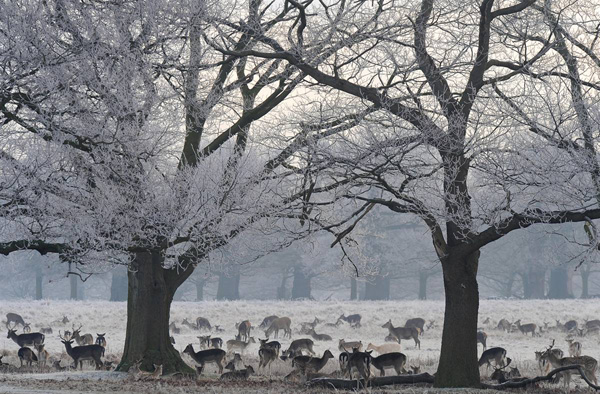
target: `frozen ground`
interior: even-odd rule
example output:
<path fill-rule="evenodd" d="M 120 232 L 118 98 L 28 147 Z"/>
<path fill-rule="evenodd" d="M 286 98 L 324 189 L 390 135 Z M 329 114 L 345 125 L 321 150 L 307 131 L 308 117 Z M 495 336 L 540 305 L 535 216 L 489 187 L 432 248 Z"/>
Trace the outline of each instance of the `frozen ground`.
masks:
<path fill-rule="evenodd" d="M 361 328 L 356 329 L 343 325 L 336 329 L 319 325 L 315 331 L 332 335 L 334 342 L 315 342 L 315 351 L 320 354 L 328 348 L 337 356 L 337 340 L 341 338 L 348 340 L 361 340 L 365 346 L 370 342 L 381 345 L 388 331 L 381 327 L 390 317 L 395 325 L 403 325 L 407 318 L 421 317 L 428 321 L 435 321 L 436 327 L 425 332 L 421 339 L 421 349 L 416 349 L 412 340 L 402 341 L 403 352 L 408 355 L 409 365 L 420 365 L 425 372 L 435 372 L 441 341 L 441 327 L 443 319 L 443 301 L 333 302 L 295 302 L 261 301 L 210 302 L 177 302 L 173 303 L 171 319 L 181 328 L 181 333 L 175 336 L 177 349 L 181 352 L 188 343 L 198 344 L 197 335 L 206 334 L 180 325 L 184 317 L 193 322 L 199 315 L 208 318 L 213 325 L 220 325 L 226 332 L 218 334 L 225 341 L 234 337 L 236 322 L 247 319 L 257 326 L 266 315 L 290 316 L 295 339 L 303 337 L 295 332 L 303 321 L 312 321 L 315 316 L 326 322 L 335 322 L 340 314 L 360 313 L 363 317 Z M 300 384 L 283 382 L 281 378 L 291 370 L 291 365 L 279 361 L 272 369 L 271 378 L 262 372 L 253 378 L 252 385 L 224 385 L 214 381 L 217 371 L 209 365 L 205 376 L 198 380 L 165 380 L 152 386 L 146 382 L 136 382 L 124 374 L 92 371 L 70 372 L 0 374 L 0 393 L 15 393 L 38 392 L 43 393 L 112 392 L 195 392 L 201 387 L 212 392 L 222 392 L 227 387 L 227 392 L 308 392 Z M 555 326 L 556 319 L 564 322 L 573 318 L 583 325 L 583 321 L 600 318 L 600 303 L 596 300 L 549 301 L 485 300 L 480 303 L 480 325 L 488 334 L 488 347 L 501 346 L 507 349 L 508 355 L 524 374 L 531 376 L 538 373 L 533 351 L 545 349 L 554 338 L 557 346 L 566 351 L 565 334 L 550 330 L 539 337 L 526 337 L 519 332 L 505 333 L 494 328 L 501 317 L 513 321 L 521 319 L 523 324 L 532 322 L 542 327 L 546 321 Z M 58 330 L 71 329 L 71 324 L 82 325 L 83 333 L 106 333 L 108 345 L 106 358 L 118 360 L 122 351 L 125 334 L 126 308 L 125 303 L 64 301 L 1 301 L 0 316 L 4 319 L 7 312 L 21 313 L 26 322 L 31 322 L 33 330 L 51 325 L 55 333 L 46 335 L 46 348 L 53 357 L 62 359 L 62 365 L 71 363 L 58 336 Z M 18 346 L 4 335 L 0 338 L 0 354 L 5 355 L 2 361 L 19 366 L 17 355 Z M 583 353 L 598 359 L 600 355 L 599 339 L 596 335 L 577 339 L 583 344 Z M 245 355 L 245 362 L 257 367 L 258 361 L 257 353 L 258 345 L 251 345 Z M 72 322 L 65 326 L 55 322 L 66 314 Z M 337 366 L 337 362 L 330 361 L 324 372 L 333 371 Z M 432 392 L 430 388 L 416 388 L 418 392 Z M 254 329 L 253 336 L 264 337 L 260 331 Z M 280 339 L 285 349 L 291 341 Z M 488 316 L 492 323 L 482 324 Z M 185 356 L 187 362 L 193 366 L 193 361 Z M 406 392 L 414 392 L 415 388 L 406 388 Z M 483 367 L 481 375 L 487 375 Z"/>

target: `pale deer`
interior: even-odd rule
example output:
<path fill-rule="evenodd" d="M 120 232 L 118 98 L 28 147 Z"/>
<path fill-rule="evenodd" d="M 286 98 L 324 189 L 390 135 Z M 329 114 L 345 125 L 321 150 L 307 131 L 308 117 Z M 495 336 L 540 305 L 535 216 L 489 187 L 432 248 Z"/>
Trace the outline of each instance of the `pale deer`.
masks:
<path fill-rule="evenodd" d="M 226 342 L 227 346 L 227 353 L 231 353 L 235 350 L 239 350 L 243 354 L 246 348 L 251 344 L 256 343 L 256 342 L 253 337 L 249 337 L 248 341 L 234 340 L 229 340 Z"/>
<path fill-rule="evenodd" d="M 41 345 L 35 345 L 35 349 L 37 350 L 38 354 L 38 365 L 42 366 L 46 366 L 47 361 L 49 358 L 49 352 L 45 349 L 45 345 L 43 344 L 39 344 Z"/>
<path fill-rule="evenodd" d="M 23 364 L 24 360 L 28 366 L 32 366 L 33 361 L 34 362 L 38 362 L 38 358 L 35 354 L 30 348 L 26 347 L 21 347 L 18 352 L 18 357 L 20 361 L 21 365 L 22 368 Z"/>
<path fill-rule="evenodd" d="M 104 348 L 106 348 L 107 344 L 105 337 L 106 333 L 102 334 L 98 334 L 97 332 L 97 337 L 95 343 L 96 344 L 101 346 Z"/>
<path fill-rule="evenodd" d="M 276 315 L 273 315 L 265 317 L 259 326 L 260 329 L 266 329 L 271 325 L 272 321 L 278 318 L 280 318 Z"/>
<path fill-rule="evenodd" d="M 153 364 L 154 370 L 152 371 L 144 371 L 140 369 L 138 369 L 138 371 L 135 376 L 135 380 L 137 381 L 142 380 L 154 380 L 159 379 L 162 374 L 163 370 L 163 366 L 161 365 L 156 366 L 158 365 Z"/>
<path fill-rule="evenodd" d="M 399 375 L 406 371 L 404 367 L 408 358 L 403 353 L 397 352 L 392 353 L 387 353 L 371 359 L 371 365 L 380 371 L 380 376 L 385 376 L 385 368 L 394 368 L 398 376 Z"/>
<path fill-rule="evenodd" d="M 250 335 L 250 332 L 252 328 L 250 321 L 246 320 L 238 324 L 236 324 L 236 328 L 238 329 L 238 334 L 240 338 L 240 340 L 247 341 Z"/>
<path fill-rule="evenodd" d="M 338 319 L 338 323 L 342 321 L 344 321 L 350 324 L 350 326 L 355 328 L 360 327 L 362 318 L 360 314 L 354 314 L 347 316 L 346 317 L 343 313 Z"/>
<path fill-rule="evenodd" d="M 13 327 L 14 329 L 17 325 L 21 324 L 19 325 L 25 326 L 25 324 L 24 320 L 19 314 L 13 313 L 7 313 L 6 316 L 7 320 L 6 325 L 8 327 L 10 323 L 16 323 Z"/>
<path fill-rule="evenodd" d="M 483 331 L 478 331 L 477 334 L 477 342 L 482 344 L 483 346 L 483 350 L 485 351 L 487 347 L 486 345 L 487 339 L 487 334 Z"/>
<path fill-rule="evenodd" d="M 211 324 L 210 324 L 209 320 L 203 317 L 198 317 L 196 320 L 196 328 L 199 330 L 206 330 L 210 331 L 212 328 Z"/>
<path fill-rule="evenodd" d="M 270 337 L 274 333 L 274 337 L 277 338 L 280 330 L 284 330 L 284 339 L 286 336 L 291 339 L 291 319 L 288 317 L 281 317 L 272 321 L 269 327 L 265 332 L 265 336 Z"/>
<path fill-rule="evenodd" d="M 504 348 L 498 347 L 494 347 L 484 351 L 481 356 L 479 360 L 479 365 L 480 367 L 485 364 L 487 370 L 491 365 L 491 361 L 494 361 L 495 365 L 501 367 L 505 365 L 506 351 Z"/>
<path fill-rule="evenodd" d="M 23 327 L 23 332 L 26 333 L 31 333 L 31 330 L 30 323 L 25 323 Z"/>
<path fill-rule="evenodd" d="M 352 352 L 355 347 L 358 351 L 362 351 L 363 347 L 363 345 L 361 341 L 345 341 L 344 339 L 340 339 L 338 345 L 338 349 L 341 351 Z"/>
<path fill-rule="evenodd" d="M 411 318 L 413 319 L 408 319 L 405 324 L 405 327 L 414 327 L 419 329 L 419 333 L 422 334 L 424 330 L 425 322 L 425 320 L 421 318 Z"/>
<path fill-rule="evenodd" d="M 582 347 L 581 343 L 572 339 L 566 339 L 566 341 L 569 345 L 569 356 L 572 357 L 577 357 L 581 356 Z"/>
<path fill-rule="evenodd" d="M 76 329 L 73 325 L 73 331 L 71 337 L 71 338 L 75 340 L 79 346 L 90 345 L 94 344 L 94 339 L 92 335 L 92 334 L 87 333 L 83 335 L 81 335 L 81 331 L 82 325 Z"/>
<path fill-rule="evenodd" d="M 538 363 L 538 366 L 542 374 L 547 374 L 549 371 L 551 365 L 550 364 L 547 359 L 548 358 L 541 358 L 545 351 L 535 351 L 535 358 Z M 562 350 L 557 348 L 552 348 L 554 349 L 549 350 L 554 353 L 557 358 L 563 358 L 564 354 Z"/>
<path fill-rule="evenodd" d="M 367 347 L 366 351 L 372 350 L 376 351 L 379 355 L 390 353 L 399 352 L 401 351 L 401 346 L 399 343 L 395 342 L 396 343 L 389 343 L 383 344 L 379 346 L 369 343 Z"/>
<path fill-rule="evenodd" d="M 213 338 L 212 339 L 210 334 L 206 336 L 200 336 L 196 337 L 200 340 L 200 345 L 201 349 L 216 348 L 220 349 L 221 347 L 222 349 L 223 341 L 222 339 L 217 337 Z"/>
<path fill-rule="evenodd" d="M 21 347 L 28 346 L 33 346 L 43 344 L 45 339 L 45 335 L 40 333 L 32 333 L 16 335 L 16 330 L 9 328 L 7 338 L 11 339 Z"/>
<path fill-rule="evenodd" d="M 101 369 L 103 363 L 101 359 L 104 355 L 105 350 L 102 346 L 93 344 L 91 345 L 87 345 L 72 347 L 73 340 L 66 341 L 61 335 L 62 340 L 61 341 L 65 346 L 66 351 L 69 356 L 73 359 L 74 363 L 74 368 L 76 369 L 79 362 L 80 369 L 82 369 L 83 361 L 93 361 L 96 365 L 96 369 Z"/>
<path fill-rule="evenodd" d="M 301 355 L 303 350 L 314 357 L 316 354 L 313 349 L 314 343 L 311 339 L 304 338 L 302 339 L 293 340 L 288 349 L 284 351 L 281 358 L 283 359 L 292 358 L 292 359 L 296 356 Z"/>
<path fill-rule="evenodd" d="M 198 371 L 200 375 L 204 369 L 204 365 L 208 363 L 213 363 L 217 364 L 220 374 L 223 373 L 223 363 L 225 359 L 226 355 L 225 351 L 221 349 L 214 349 L 202 350 L 198 352 L 195 352 L 192 344 L 188 344 L 183 353 L 189 354 L 194 361 L 199 364 Z"/>
<path fill-rule="evenodd" d="M 597 367 L 597 360 L 589 356 L 569 357 L 558 358 L 551 350 L 554 344 L 554 340 L 552 344 L 542 355 L 542 358 L 547 360 L 551 364 L 553 368 L 557 368 L 569 365 L 579 365 L 583 367 L 585 376 L 597 385 L 596 371 Z M 564 379 L 564 385 L 567 392 L 569 391 L 570 381 L 573 370 L 569 370 L 562 372 Z"/>
<path fill-rule="evenodd" d="M 333 354 L 327 349 L 323 354 L 323 356 L 319 358 L 318 357 L 306 356 L 303 355 L 294 357 L 292 361 L 292 366 L 299 370 L 306 375 L 307 371 L 314 372 L 319 372 L 327 363 L 329 359 L 334 358 Z"/>
<path fill-rule="evenodd" d="M 314 329 L 309 329 L 307 334 L 310 335 L 311 335 L 312 338 L 318 341 L 331 341 L 332 339 L 332 337 L 326 334 L 319 334 L 314 331 Z"/>
<path fill-rule="evenodd" d="M 249 365 L 245 365 L 245 369 L 231 371 L 225 373 L 220 376 L 220 380 L 227 381 L 240 381 L 247 380 L 251 375 L 255 373 L 253 367 Z"/>
<path fill-rule="evenodd" d="M 415 343 L 415 347 L 418 347 L 420 349 L 419 331 L 418 328 L 412 327 L 394 327 L 390 319 L 389 321 L 382 326 L 382 328 L 387 328 L 390 334 L 397 338 L 398 343 L 401 343 L 401 339 L 408 339 L 412 338 Z"/>
<path fill-rule="evenodd" d="M 527 335 L 527 333 L 531 332 L 532 336 L 532 337 L 536 335 L 535 331 L 537 327 L 537 325 L 533 323 L 524 324 L 524 325 L 521 324 L 521 320 L 519 319 L 514 323 L 521 332 L 525 335 Z"/>

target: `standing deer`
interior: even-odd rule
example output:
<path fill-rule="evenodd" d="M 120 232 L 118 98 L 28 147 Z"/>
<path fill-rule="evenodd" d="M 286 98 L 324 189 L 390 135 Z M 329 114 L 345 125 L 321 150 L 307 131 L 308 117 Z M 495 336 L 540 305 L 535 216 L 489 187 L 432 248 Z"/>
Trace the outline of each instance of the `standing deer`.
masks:
<path fill-rule="evenodd" d="M 549 371 L 550 366 L 551 366 L 547 359 L 548 358 L 542 358 L 544 351 L 535 351 L 535 358 L 538 363 L 539 368 L 542 374 L 547 374 Z M 553 352 L 557 358 L 563 358 L 564 354 L 562 350 L 557 348 L 554 348 L 550 351 Z"/>
<path fill-rule="evenodd" d="M 498 322 L 497 329 L 499 329 L 508 332 L 512 329 L 512 324 L 506 319 L 502 319 Z"/>
<path fill-rule="evenodd" d="M 385 376 L 385 368 L 393 368 L 397 372 L 397 376 L 406 371 L 404 367 L 408 358 L 403 353 L 397 352 L 392 353 L 387 353 L 371 359 L 371 363 L 374 367 L 380 371 L 380 376 Z"/>
<path fill-rule="evenodd" d="M 38 364 L 41 366 L 46 366 L 47 361 L 49 358 L 49 354 L 47 350 L 45 350 L 45 345 L 43 344 L 39 344 L 41 345 L 35 345 L 35 349 L 37 350 L 38 354 Z"/>
<path fill-rule="evenodd" d="M 197 329 L 197 325 L 189 322 L 187 318 L 184 318 L 181 324 L 195 330 Z"/>
<path fill-rule="evenodd" d="M 269 375 L 270 373 L 270 365 L 278 356 L 279 351 L 272 347 L 262 346 L 259 350 L 259 369 L 262 368 L 269 367 Z"/>
<path fill-rule="evenodd" d="M 351 379 L 356 375 L 358 375 L 356 379 L 357 381 L 357 391 L 359 387 L 359 378 L 364 379 L 366 383 L 370 378 L 371 373 L 370 369 L 372 357 L 371 356 L 371 352 L 366 352 L 354 351 L 351 353 L 347 353 L 348 355 L 347 367 L 346 367 Z"/>
<path fill-rule="evenodd" d="M 572 339 L 566 339 L 566 341 L 569 345 L 569 356 L 572 357 L 577 357 L 581 356 L 582 347 L 581 343 Z"/>
<path fill-rule="evenodd" d="M 534 335 L 535 337 L 535 331 L 537 327 L 537 325 L 533 323 L 529 323 L 527 324 L 521 325 L 521 320 L 519 319 L 514 323 L 521 332 L 525 335 L 529 332 L 531 332 L 533 338 Z"/>
<path fill-rule="evenodd" d="M 486 364 L 486 370 L 491 366 L 491 361 L 494 361 L 495 365 L 501 367 L 505 365 L 506 351 L 504 348 L 498 347 L 494 347 L 484 351 L 481 356 L 478 363 L 480 367 Z"/>
<path fill-rule="evenodd" d="M 34 362 L 38 362 L 38 358 L 37 357 L 31 349 L 27 347 L 21 347 L 18 352 L 18 356 L 20 360 L 21 366 L 22 368 L 23 364 L 24 360 L 28 366 L 32 366 L 33 361 Z"/>
<path fill-rule="evenodd" d="M 236 324 L 236 328 L 238 329 L 238 334 L 240 338 L 240 340 L 247 341 L 250 335 L 250 332 L 252 328 L 250 321 L 246 320 L 238 324 Z"/>
<path fill-rule="evenodd" d="M 318 372 L 325 366 L 329 359 L 334 358 L 333 354 L 328 350 L 326 350 L 321 358 L 310 356 L 302 356 L 304 355 L 294 357 L 292 361 L 292 366 L 300 370 L 305 375 L 308 369 L 312 372 Z"/>
<path fill-rule="evenodd" d="M 483 350 L 485 351 L 487 347 L 486 345 L 487 339 L 487 334 L 483 331 L 478 331 L 477 334 L 477 342 L 482 344 L 483 346 Z"/>
<path fill-rule="evenodd" d="M 270 341 L 269 343 L 268 338 L 266 339 L 259 339 L 260 344 L 260 348 L 271 348 L 275 350 L 277 358 L 278 357 L 279 357 L 281 346 L 280 342 L 276 341 Z"/>
<path fill-rule="evenodd" d="M 259 326 L 260 329 L 266 329 L 271 325 L 272 321 L 278 318 L 278 316 L 276 315 L 273 315 L 265 317 Z"/>
<path fill-rule="evenodd" d="M 242 354 L 243 354 L 246 348 L 251 344 L 256 342 L 253 337 L 249 337 L 248 341 L 234 340 L 229 340 L 226 342 L 227 346 L 227 353 L 231 353 L 235 350 L 239 349 Z"/>
<path fill-rule="evenodd" d="M 414 327 L 394 327 L 390 319 L 389 321 L 382 326 L 382 328 L 388 328 L 389 334 L 395 336 L 400 344 L 402 339 L 408 339 L 412 338 L 415 343 L 415 348 L 417 345 L 420 350 L 420 341 L 418 337 L 418 329 Z"/>
<path fill-rule="evenodd" d="M 214 363 L 218 366 L 220 375 L 223 371 L 223 362 L 226 356 L 226 352 L 221 349 L 211 349 L 195 352 L 192 344 L 188 344 L 184 351 L 186 353 L 190 355 L 199 366 L 197 369 L 200 375 L 201 374 L 206 363 Z"/>
<path fill-rule="evenodd" d="M 94 344 L 94 339 L 92 335 L 92 334 L 87 333 L 83 335 L 79 334 L 82 327 L 82 325 L 76 329 L 73 325 L 73 331 L 71 337 L 71 338 L 75 340 L 79 346 L 90 345 Z"/>
<path fill-rule="evenodd" d="M 274 338 L 278 338 L 279 329 L 284 331 L 284 339 L 287 335 L 287 337 L 291 338 L 291 319 L 288 317 L 282 317 L 273 320 L 268 328 L 265 332 L 265 334 L 268 338 L 274 331 L 275 335 Z"/>
<path fill-rule="evenodd" d="M 424 330 L 425 322 L 425 320 L 421 318 L 411 318 L 413 319 L 408 319 L 405 324 L 405 327 L 414 327 L 419 329 L 419 333 L 422 334 Z"/>
<path fill-rule="evenodd" d="M 36 345 L 43 344 L 45 339 L 45 335 L 40 333 L 32 333 L 16 335 L 16 330 L 9 328 L 7 338 L 11 339 L 21 347 L 27 346 L 28 345 L 32 346 Z"/>
<path fill-rule="evenodd" d="M 62 340 L 61 341 L 65 346 L 66 351 L 69 356 L 74 360 L 74 367 L 76 370 L 78 362 L 80 369 L 82 369 L 83 361 L 93 361 L 96 365 L 96 369 L 102 369 L 103 363 L 101 359 L 104 355 L 105 350 L 102 346 L 93 344 L 73 347 L 72 348 L 73 340 L 64 340 L 64 337 L 60 336 Z"/>
<path fill-rule="evenodd" d="M 97 337 L 95 343 L 96 344 L 101 346 L 104 348 L 106 348 L 107 343 L 105 337 L 106 333 L 102 334 L 98 334 L 97 332 Z"/>
<path fill-rule="evenodd" d="M 220 338 L 211 338 L 211 335 L 206 336 L 200 336 L 196 337 L 200 340 L 200 345 L 201 349 L 214 348 L 218 348 L 218 349 L 222 348 L 223 342 L 224 341 Z"/>
<path fill-rule="evenodd" d="M 199 330 L 206 330 L 210 331 L 212 328 L 211 324 L 210 324 L 209 320 L 203 317 L 198 317 L 196 320 L 196 328 Z"/>

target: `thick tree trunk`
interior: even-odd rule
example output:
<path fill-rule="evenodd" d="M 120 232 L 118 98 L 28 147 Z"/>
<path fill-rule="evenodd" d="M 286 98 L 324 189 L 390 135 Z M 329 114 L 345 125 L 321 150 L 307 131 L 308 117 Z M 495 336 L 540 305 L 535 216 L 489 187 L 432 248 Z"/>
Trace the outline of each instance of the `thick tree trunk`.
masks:
<path fill-rule="evenodd" d="M 568 270 L 564 267 L 558 267 L 551 270 L 550 277 L 549 287 L 548 298 L 553 299 L 565 299 L 573 297 L 570 291 L 569 287 L 569 275 Z"/>
<path fill-rule="evenodd" d="M 373 280 L 366 282 L 364 300 L 389 300 L 390 281 L 389 277 L 385 277 L 378 274 Z"/>
<path fill-rule="evenodd" d="M 201 280 L 197 280 L 195 284 L 196 288 L 196 300 L 199 301 L 203 301 L 204 299 L 203 295 L 204 293 L 205 280 L 203 279 Z"/>
<path fill-rule="evenodd" d="M 294 267 L 294 272 L 292 290 L 291 299 L 302 299 L 300 298 L 311 299 L 311 277 L 305 273 L 301 266 Z"/>
<path fill-rule="evenodd" d="M 426 300 L 427 298 L 427 281 L 429 276 L 427 272 L 423 270 L 419 271 L 419 295 L 418 293 L 419 300 Z"/>
<path fill-rule="evenodd" d="M 476 337 L 479 300 L 478 284 L 476 280 L 479 250 L 466 258 L 450 255 L 442 261 L 445 292 L 445 311 L 441 350 L 438 368 L 435 380 L 435 387 L 480 387 L 480 379 L 477 354 L 477 342 Z"/>
<path fill-rule="evenodd" d="M 350 300 L 356 300 L 358 299 L 357 282 L 356 278 L 352 277 L 351 279 L 350 294 Z"/>
<path fill-rule="evenodd" d="M 42 267 L 38 264 L 37 264 L 35 269 L 36 279 L 36 286 L 35 299 L 40 301 L 43 297 L 43 278 Z"/>
<path fill-rule="evenodd" d="M 179 354 L 172 346 L 169 335 L 169 328 L 170 306 L 176 289 L 168 284 L 166 278 L 166 271 L 162 266 L 162 259 L 159 253 L 144 252 L 136 254 L 132 263 L 133 269 L 128 272 L 128 286 L 127 327 L 124 352 L 117 371 L 126 371 L 139 360 L 141 361 L 141 369 L 148 371 L 154 370 L 152 364 L 163 365 L 163 373 L 180 372 L 193 374 L 194 370 L 184 363 Z"/>
<path fill-rule="evenodd" d="M 128 296 L 128 289 L 127 270 L 122 267 L 117 267 L 112 272 L 110 301 L 126 301 Z"/>
<path fill-rule="evenodd" d="M 239 272 L 229 274 L 223 273 L 219 273 L 219 279 L 217 293 L 217 300 L 236 300 L 240 299 L 239 286 L 240 276 Z"/>

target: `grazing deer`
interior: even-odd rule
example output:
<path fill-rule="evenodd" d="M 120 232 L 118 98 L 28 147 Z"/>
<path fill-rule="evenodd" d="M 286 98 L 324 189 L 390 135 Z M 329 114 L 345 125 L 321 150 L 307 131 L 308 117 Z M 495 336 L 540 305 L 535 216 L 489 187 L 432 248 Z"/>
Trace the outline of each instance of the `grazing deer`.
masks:
<path fill-rule="evenodd" d="M 50 327 L 41 327 L 39 330 L 40 333 L 47 334 L 52 334 L 53 332 L 52 328 Z"/>
<path fill-rule="evenodd" d="M 220 374 L 223 373 L 223 362 L 226 356 L 226 352 L 221 349 L 214 349 L 202 350 L 198 352 L 195 352 L 192 344 L 188 344 L 184 351 L 186 353 L 190 355 L 195 362 L 199 364 L 199 367 L 197 368 L 198 374 L 201 374 L 203 370 L 206 363 L 213 363 L 217 364 Z"/>
<path fill-rule="evenodd" d="M 38 353 L 38 365 L 42 366 L 46 366 L 47 361 L 49 358 L 49 352 L 45 349 L 45 345 L 44 344 L 40 344 L 34 346 Z"/>
<path fill-rule="evenodd" d="M 542 355 L 541 358 L 546 360 L 551 364 L 553 368 L 557 368 L 568 365 L 581 365 L 583 368 L 585 376 L 597 385 L 597 379 L 595 375 L 597 367 L 597 360 L 589 356 L 569 357 L 558 358 L 551 350 L 552 350 L 554 343 L 554 339 L 551 345 Z M 564 385 L 567 392 L 569 391 L 570 381 L 573 370 L 569 370 L 562 372 L 564 379 Z"/>
<path fill-rule="evenodd" d="M 105 350 L 102 346 L 93 344 L 91 345 L 87 345 L 72 347 L 73 340 L 66 341 L 61 335 L 61 341 L 65 346 L 67 354 L 74 360 L 74 368 L 77 369 L 77 363 L 82 370 L 83 361 L 93 361 L 96 365 L 96 369 L 101 369 L 103 363 L 101 359 L 104 355 Z"/>
<path fill-rule="evenodd" d="M 478 331 L 477 334 L 477 342 L 482 344 L 483 346 L 483 350 L 485 351 L 487 347 L 486 345 L 487 339 L 487 334 L 483 331 Z"/>
<path fill-rule="evenodd" d="M 408 339 L 412 338 L 415 342 L 415 348 L 417 345 L 420 350 L 420 341 L 418 337 L 419 333 L 417 328 L 413 327 L 394 327 L 390 319 L 389 321 L 382 326 L 382 328 L 388 328 L 389 334 L 395 336 L 400 344 L 402 339 Z"/>
<path fill-rule="evenodd" d="M 240 338 L 240 340 L 247 341 L 249 336 L 250 336 L 250 332 L 252 328 L 250 321 L 246 320 L 238 324 L 236 324 L 236 328 L 238 329 L 238 334 Z"/>
<path fill-rule="evenodd" d="M 251 344 L 256 342 L 253 337 L 249 337 L 248 341 L 247 342 L 239 340 L 229 340 L 226 342 L 227 346 L 227 353 L 230 353 L 237 349 L 239 349 L 242 354 L 243 354 L 246 348 Z"/>
<path fill-rule="evenodd" d="M 181 324 L 195 330 L 197 329 L 197 325 L 195 324 L 190 323 L 186 317 L 182 322 Z"/>
<path fill-rule="evenodd" d="M 399 375 L 406 371 L 404 367 L 408 358 L 403 353 L 397 352 L 392 353 L 387 353 L 371 359 L 371 363 L 374 367 L 380 371 L 380 376 L 385 376 L 385 368 L 394 368 L 398 376 Z"/>
<path fill-rule="evenodd" d="M 31 333 L 31 330 L 30 323 L 25 323 L 23 327 L 23 332 L 26 333 Z"/>
<path fill-rule="evenodd" d="M 273 332 L 275 333 L 274 338 L 278 338 L 279 329 L 284 331 L 284 339 L 286 336 L 291 339 L 291 319 L 288 317 L 281 317 L 272 321 L 269 327 L 265 332 L 265 336 L 270 337 Z"/>
<path fill-rule="evenodd" d="M 154 380 L 159 379 L 162 374 L 163 370 L 163 366 L 161 365 L 156 366 L 158 365 L 153 364 L 154 371 L 144 371 L 138 368 L 135 378 L 136 381 L 143 380 Z"/>
<path fill-rule="evenodd" d="M 272 347 L 261 346 L 259 350 L 259 369 L 262 368 L 269 367 L 269 375 L 270 373 L 270 365 L 273 361 L 277 359 L 279 351 Z"/>
<path fill-rule="evenodd" d="M 7 313 L 6 316 L 7 320 L 6 325 L 8 329 L 8 327 L 10 323 L 16 323 L 13 327 L 14 329 L 17 325 L 21 324 L 19 325 L 25 326 L 25 323 L 23 319 L 19 314 L 13 313 Z"/>
<path fill-rule="evenodd" d="M 177 327 L 175 322 L 171 322 L 169 325 L 169 329 L 172 333 L 176 334 L 180 334 L 181 331 L 180 328 Z"/>
<path fill-rule="evenodd" d="M 35 354 L 30 348 L 26 347 L 21 347 L 18 352 L 18 356 L 20 360 L 21 366 L 20 364 L 21 368 L 23 365 L 23 361 L 25 361 L 27 365 L 31 367 L 33 362 L 38 362 L 38 358 Z"/>
<path fill-rule="evenodd" d="M 405 327 L 414 327 L 419 329 L 421 334 L 423 333 L 425 324 L 425 320 L 421 318 L 411 318 L 413 319 L 408 319 L 405 324 Z"/>
<path fill-rule="evenodd" d="M 259 328 L 264 330 L 270 326 L 273 320 L 277 319 L 279 317 L 276 315 L 273 315 L 265 317 L 259 326 Z"/>
<path fill-rule="evenodd" d="M 11 339 L 21 347 L 29 346 L 33 346 L 43 344 L 45 339 L 45 335 L 40 333 L 32 333 L 16 335 L 16 330 L 9 328 L 7 338 Z"/>
<path fill-rule="evenodd" d="M 310 335 L 311 335 L 312 338 L 318 341 L 331 341 L 332 339 L 332 337 L 326 334 L 319 334 L 314 331 L 314 329 L 310 329 L 307 334 Z"/>
<path fill-rule="evenodd" d="M 238 353 L 234 353 L 233 357 L 227 364 L 224 368 L 233 371 L 240 368 L 238 368 L 239 365 L 243 365 L 243 361 L 240 354 Z"/>
<path fill-rule="evenodd" d="M 102 334 L 98 334 L 97 332 L 97 337 L 95 343 L 96 344 L 101 346 L 104 348 L 106 348 L 107 344 L 105 337 L 106 333 Z"/>
<path fill-rule="evenodd" d="M 260 344 L 260 348 L 270 348 L 274 349 L 276 353 L 276 357 L 279 357 L 281 346 L 280 342 L 276 341 L 270 341 L 269 343 L 268 338 L 266 339 L 259 339 Z"/>
<path fill-rule="evenodd" d="M 410 368 L 412 370 L 408 371 L 408 374 L 420 374 L 421 372 L 421 367 L 419 366 L 415 366 L 411 365 Z"/>
<path fill-rule="evenodd" d="M 400 344 L 396 342 L 397 343 L 389 343 L 378 346 L 371 343 L 369 343 L 366 350 L 368 351 L 372 350 L 376 351 L 379 355 L 390 353 L 399 352 L 401 351 L 401 346 Z"/>
<path fill-rule="evenodd" d="M 528 332 L 531 332 L 533 338 L 534 335 L 535 337 L 535 330 L 537 329 L 537 325 L 533 323 L 529 323 L 527 324 L 521 325 L 521 321 L 520 319 L 514 322 L 514 323 L 517 327 L 519 331 L 521 331 L 526 336 Z"/>
<path fill-rule="evenodd" d="M 294 357 L 292 361 L 292 366 L 300 370 L 304 375 L 308 371 L 315 372 L 319 372 L 327 363 L 329 359 L 334 358 L 333 354 L 327 349 L 320 358 L 309 356 L 302 356 L 304 355 Z"/>
<path fill-rule="evenodd" d="M 434 329 L 436 327 L 436 323 L 435 320 L 430 320 L 426 327 L 428 331 L 429 330 Z M 488 319 L 489 321 L 489 318 Z"/>
<path fill-rule="evenodd" d="M 75 340 L 79 346 L 91 345 L 94 343 L 94 339 L 92 335 L 92 334 L 87 333 L 83 335 L 80 334 L 82 326 L 81 324 L 80 327 L 76 329 L 73 325 L 72 329 L 73 327 L 73 331 L 71 337 L 71 338 Z"/>
<path fill-rule="evenodd" d="M 499 347 L 494 347 L 484 351 L 481 356 L 479 360 L 479 365 L 480 367 L 486 364 L 486 370 L 491 366 L 491 361 L 494 361 L 495 365 L 501 367 L 505 365 L 506 349 Z"/>
<path fill-rule="evenodd" d="M 339 339 L 338 349 L 341 351 L 352 352 L 355 347 L 358 351 L 362 351 L 363 347 L 363 345 L 361 341 L 348 341 L 348 342 L 343 339 Z"/>
<path fill-rule="evenodd" d="M 337 322 L 345 321 L 345 322 L 349 323 L 351 327 L 356 328 L 361 326 L 361 320 L 362 318 L 360 314 L 354 314 L 347 316 L 343 314 L 338 318 Z"/>
<path fill-rule="evenodd" d="M 507 381 L 521 376 L 520 371 L 516 368 L 510 367 L 509 371 L 505 370 L 510 364 L 512 360 L 509 358 L 507 358 L 507 364 L 504 366 L 499 368 L 494 366 L 494 371 L 491 376 L 491 379 L 496 380 L 501 384 Z"/>
<path fill-rule="evenodd" d="M 566 339 L 566 341 L 569 345 L 569 356 L 572 357 L 577 357 L 581 356 L 582 347 L 581 343 L 572 339 Z"/>
<path fill-rule="evenodd" d="M 206 330 L 210 331 L 212 328 L 211 324 L 210 324 L 209 320 L 203 317 L 198 317 L 196 320 L 196 328 L 199 330 Z"/>
<path fill-rule="evenodd" d="M 292 358 L 292 359 L 296 356 L 301 355 L 301 351 L 304 350 L 311 355 L 315 356 L 316 354 L 313 349 L 314 343 L 311 339 L 303 338 L 305 339 L 299 339 L 292 341 L 288 349 L 284 351 L 281 358 L 283 359 Z"/>
<path fill-rule="evenodd" d="M 200 336 L 196 337 L 200 340 L 200 345 L 201 349 L 214 348 L 218 348 L 218 349 L 222 348 L 223 342 L 224 341 L 220 338 L 211 338 L 211 335 L 206 336 Z"/>
<path fill-rule="evenodd" d="M 242 381 L 247 380 L 251 375 L 255 373 L 253 367 L 249 365 L 245 365 L 245 369 L 231 371 L 225 373 L 220 376 L 220 380 L 227 381 Z"/>
<path fill-rule="evenodd" d="M 512 324 L 506 319 L 502 319 L 498 322 L 497 329 L 499 329 L 508 332 L 510 332 L 512 328 Z"/>

